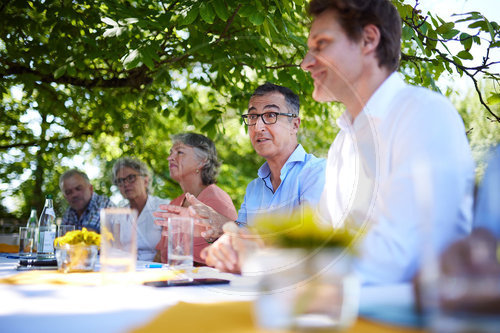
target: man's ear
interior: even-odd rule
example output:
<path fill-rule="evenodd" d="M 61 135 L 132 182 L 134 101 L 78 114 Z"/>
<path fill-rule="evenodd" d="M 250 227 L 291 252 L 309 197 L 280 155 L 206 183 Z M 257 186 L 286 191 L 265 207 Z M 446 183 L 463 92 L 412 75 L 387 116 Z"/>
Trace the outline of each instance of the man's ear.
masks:
<path fill-rule="evenodd" d="M 91 183 L 90 188 L 91 193 L 95 192 L 94 191 L 93 186 Z"/>
<path fill-rule="evenodd" d="M 380 42 L 380 37 L 381 39 L 379 28 L 373 24 L 368 24 L 363 28 L 362 41 L 363 54 L 368 54 L 376 51 L 377 48 Z"/>
<path fill-rule="evenodd" d="M 297 118 L 293 118 L 292 121 L 292 129 L 294 133 L 297 133 L 300 126 L 301 120 L 298 116 Z"/>

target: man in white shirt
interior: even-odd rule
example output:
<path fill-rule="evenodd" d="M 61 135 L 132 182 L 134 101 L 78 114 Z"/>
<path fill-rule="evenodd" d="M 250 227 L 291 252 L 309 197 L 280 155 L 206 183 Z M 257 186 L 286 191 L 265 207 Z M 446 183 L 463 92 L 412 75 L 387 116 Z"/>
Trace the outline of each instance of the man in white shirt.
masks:
<path fill-rule="evenodd" d="M 338 101 L 345 105 L 346 110 L 337 122 L 341 130 L 331 146 L 327 160 L 325 187 L 319 206 L 319 212 L 324 221 L 334 225 L 361 228 L 365 233 L 359 244 L 358 255 L 354 267 L 364 285 L 399 283 L 411 280 L 420 265 L 421 253 L 427 247 L 441 251 L 453 241 L 468 234 L 471 230 L 474 175 L 474 165 L 462 120 L 454 108 L 445 97 L 432 91 L 407 85 L 396 71 L 399 65 L 401 30 L 401 20 L 396 9 L 389 0 L 313 0 L 310 4 L 310 14 L 314 17 L 308 40 L 309 50 L 302 63 L 302 68 L 310 72 L 314 82 L 313 99 L 323 102 Z M 238 254 L 252 251 L 251 242 L 234 230 L 231 241 Z M 242 265 L 236 255 L 227 260 L 220 255 L 219 260 L 230 261 L 229 265 Z"/>
<path fill-rule="evenodd" d="M 400 50 L 401 20 L 395 7 L 387 0 L 313 0 L 310 4 L 310 14 L 314 17 L 308 41 L 309 50 L 302 63 L 302 68 L 310 72 L 314 82 L 313 99 L 324 102 L 337 101 L 346 106 L 346 112 L 336 121 L 341 130 L 329 150 L 326 174 L 326 183 L 319 209 L 322 218 L 335 226 L 343 225 L 347 218 L 366 231 L 366 235 L 360 242 L 360 255 L 354 266 L 364 284 L 398 283 L 410 280 L 418 269 L 421 251 L 428 245 L 440 252 L 454 240 L 468 234 L 471 229 L 474 175 L 474 167 L 462 120 L 454 108 L 445 97 L 432 91 L 407 85 L 397 72 Z"/>

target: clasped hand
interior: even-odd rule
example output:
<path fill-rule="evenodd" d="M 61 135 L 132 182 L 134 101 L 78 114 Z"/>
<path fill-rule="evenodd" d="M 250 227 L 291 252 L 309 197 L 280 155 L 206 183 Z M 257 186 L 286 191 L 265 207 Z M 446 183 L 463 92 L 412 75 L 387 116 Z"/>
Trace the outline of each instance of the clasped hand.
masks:
<path fill-rule="evenodd" d="M 157 218 L 154 223 L 163 226 L 166 230 L 168 218 L 181 216 L 184 217 L 190 217 L 194 219 L 195 227 L 195 237 L 198 233 L 208 242 L 213 242 L 223 234 L 223 225 L 230 220 L 226 217 L 218 213 L 213 209 L 200 201 L 190 193 L 186 193 L 185 198 L 186 201 L 189 206 L 185 207 L 167 204 L 168 205 L 160 205 L 159 208 L 164 211 L 157 211 L 152 214 Z"/>

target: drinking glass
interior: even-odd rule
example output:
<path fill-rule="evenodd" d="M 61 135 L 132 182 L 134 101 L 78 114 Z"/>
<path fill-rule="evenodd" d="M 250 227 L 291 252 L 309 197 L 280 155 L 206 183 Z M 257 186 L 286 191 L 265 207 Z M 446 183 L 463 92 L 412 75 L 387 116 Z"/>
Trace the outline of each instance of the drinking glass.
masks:
<path fill-rule="evenodd" d="M 130 272 L 135 271 L 137 256 L 137 211 L 129 208 L 106 208 L 101 210 L 100 214 L 101 222 L 101 237 L 100 270 L 103 272 Z"/>
<path fill-rule="evenodd" d="M 31 256 L 31 255 L 33 251 L 33 247 L 35 236 L 36 229 L 31 227 L 20 227 L 19 230 L 19 256 L 25 257 L 26 256 Z"/>
<path fill-rule="evenodd" d="M 60 225 L 58 226 L 57 237 L 62 237 L 68 232 L 76 230 L 74 225 Z"/>
<path fill-rule="evenodd" d="M 193 225 L 194 223 L 193 218 L 185 217 L 172 217 L 168 219 L 168 265 L 171 267 L 188 268 L 193 266 Z"/>

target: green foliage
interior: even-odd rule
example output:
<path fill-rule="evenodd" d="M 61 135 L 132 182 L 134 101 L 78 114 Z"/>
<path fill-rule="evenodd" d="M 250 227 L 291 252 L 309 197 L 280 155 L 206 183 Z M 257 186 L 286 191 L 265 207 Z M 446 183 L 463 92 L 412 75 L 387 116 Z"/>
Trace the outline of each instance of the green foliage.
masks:
<path fill-rule="evenodd" d="M 155 173 L 154 194 L 171 199 L 180 193 L 180 187 L 169 178 L 167 160 L 171 135 L 185 131 L 200 132 L 214 139 L 223 163 L 218 184 L 231 195 L 237 207 L 241 204 L 246 187 L 263 161 L 253 151 L 239 116 L 246 108 L 250 94 L 258 85 L 268 81 L 290 87 L 301 96 L 301 120 L 300 140 L 309 152 L 325 156 L 337 132 L 335 119 L 343 111 L 338 105 L 317 103 L 312 100 L 312 79 L 298 67 L 305 53 L 309 23 L 304 0 L 241 0 L 237 1 L 219 0 L 198 1 L 112 0 L 37 1 L 11 0 L 0 4 L 0 95 L 0 174 L 2 197 L 9 197 L 20 203 L 17 216 L 28 215 L 30 206 L 42 207 L 45 193 L 57 194 L 55 204 L 61 214 L 66 206 L 58 188 L 58 177 L 69 164 L 82 168 L 83 162 L 99 167 L 99 173 L 93 183 L 97 192 L 109 195 L 118 190 L 111 184 L 111 166 L 119 156 L 130 155 L 145 161 Z M 456 22 L 445 22 L 431 13 L 424 16 L 405 1 L 393 0 L 404 20 L 401 70 L 408 81 L 438 90 L 436 82 L 443 73 L 469 74 L 469 69 L 464 65 L 478 44 L 500 48 L 498 23 L 487 20 L 482 14 L 474 12 L 458 16 Z M 483 99 L 492 105 L 498 102 L 498 92 L 493 90 Z M 461 45 L 462 50 L 452 55 L 446 46 L 450 41 Z M 74 159 L 83 153 L 87 161 Z M 488 74 L 486 69 L 477 73 Z"/>

